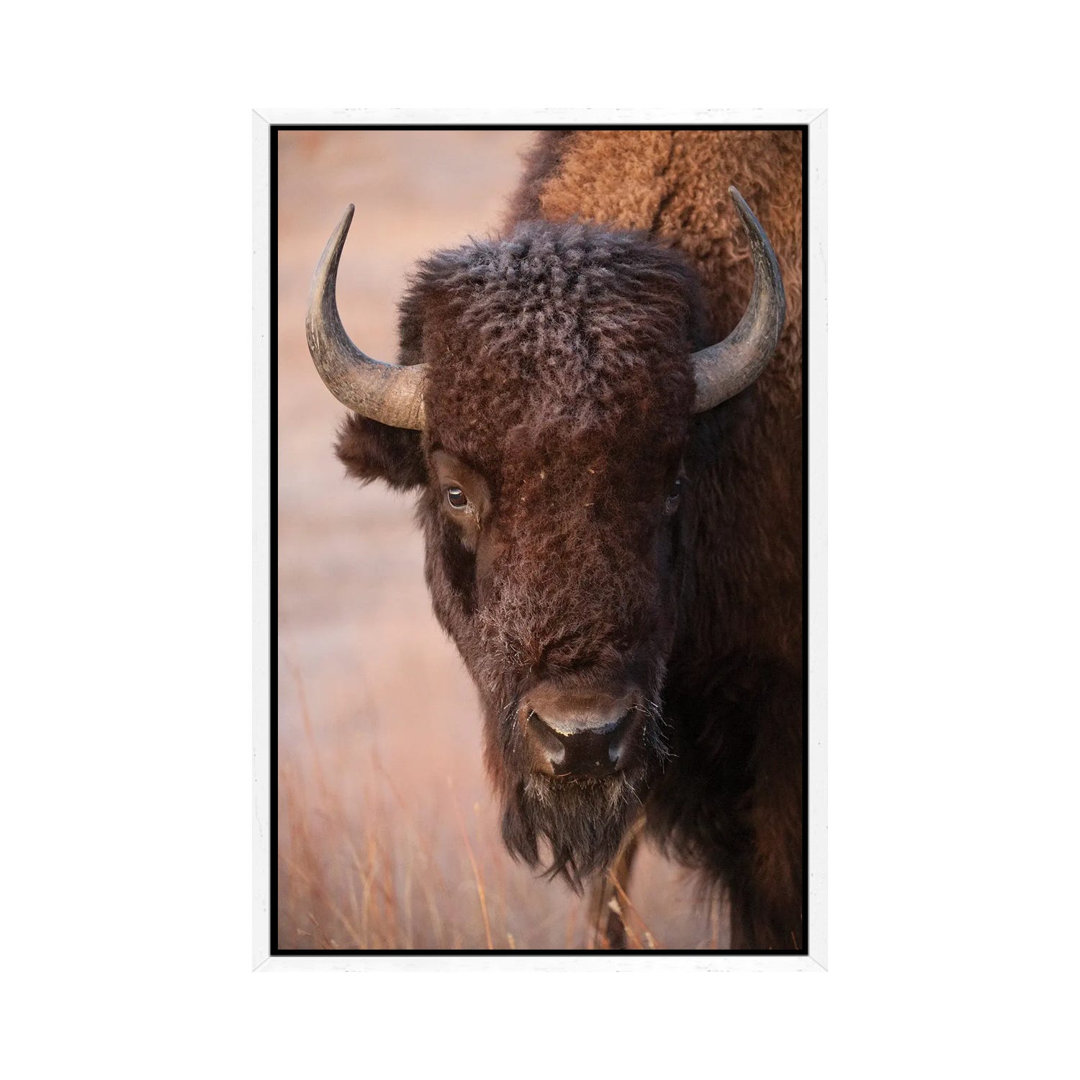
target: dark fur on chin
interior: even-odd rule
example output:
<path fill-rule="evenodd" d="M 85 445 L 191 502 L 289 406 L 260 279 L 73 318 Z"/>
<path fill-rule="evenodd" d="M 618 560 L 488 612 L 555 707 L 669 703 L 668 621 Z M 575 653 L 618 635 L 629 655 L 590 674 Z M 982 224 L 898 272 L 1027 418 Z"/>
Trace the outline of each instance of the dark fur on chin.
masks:
<path fill-rule="evenodd" d="M 550 880 L 561 876 L 579 895 L 587 879 L 607 869 L 614 861 L 625 834 L 641 811 L 639 788 L 643 777 L 621 775 L 610 779 L 571 780 L 535 775 L 519 780 L 504 800 L 502 834 L 504 842 L 511 855 L 533 867 L 545 862 L 544 873 Z M 547 846 L 550 858 L 542 860 L 540 849 L 541 841 Z"/>

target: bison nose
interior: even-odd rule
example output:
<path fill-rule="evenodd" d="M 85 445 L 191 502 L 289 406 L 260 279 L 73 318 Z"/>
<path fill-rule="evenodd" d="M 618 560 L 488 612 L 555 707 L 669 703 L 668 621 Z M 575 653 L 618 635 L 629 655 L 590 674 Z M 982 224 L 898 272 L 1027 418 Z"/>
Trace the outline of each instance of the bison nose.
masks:
<path fill-rule="evenodd" d="M 536 767 L 539 771 L 557 776 L 596 777 L 609 776 L 626 767 L 632 755 L 639 712 L 635 710 L 629 696 L 533 694 L 528 702 L 527 728 Z"/>

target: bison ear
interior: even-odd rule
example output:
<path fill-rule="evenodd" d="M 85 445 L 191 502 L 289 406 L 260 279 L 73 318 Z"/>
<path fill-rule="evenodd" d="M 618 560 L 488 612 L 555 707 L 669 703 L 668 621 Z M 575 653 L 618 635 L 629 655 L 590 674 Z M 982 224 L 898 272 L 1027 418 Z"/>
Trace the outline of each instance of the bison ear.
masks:
<path fill-rule="evenodd" d="M 337 456 L 342 461 L 350 475 L 364 482 L 380 479 L 399 490 L 407 490 L 427 483 L 427 474 L 418 431 L 388 426 L 354 413 L 349 415 L 340 429 L 336 447 Z"/>

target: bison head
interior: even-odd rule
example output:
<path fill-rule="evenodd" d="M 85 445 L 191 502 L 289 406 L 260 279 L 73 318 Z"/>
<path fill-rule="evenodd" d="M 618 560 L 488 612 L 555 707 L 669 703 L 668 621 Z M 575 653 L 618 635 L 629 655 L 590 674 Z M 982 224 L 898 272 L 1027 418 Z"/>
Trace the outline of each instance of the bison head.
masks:
<path fill-rule="evenodd" d="M 684 456 L 693 416 L 749 386 L 774 350 L 785 312 L 777 265 L 763 232 L 737 193 L 732 193 L 752 240 L 756 283 L 746 315 L 726 340 L 695 352 L 702 326 L 695 275 L 680 254 L 646 237 L 579 224 L 527 223 L 505 238 L 438 253 L 421 263 L 401 306 L 401 364 L 380 364 L 356 349 L 341 327 L 334 296 L 337 265 L 352 215 L 351 206 L 326 248 L 313 285 L 307 337 L 316 365 L 331 391 L 353 411 L 339 440 L 338 454 L 355 476 L 420 490 L 419 515 L 426 537 L 426 575 L 438 619 L 456 643 L 484 703 L 486 762 L 503 800 L 503 838 L 512 853 L 536 865 L 547 842 L 549 870 L 574 884 L 610 863 L 667 755 L 663 702 L 666 667 L 675 635 L 685 537 L 680 535 Z"/>

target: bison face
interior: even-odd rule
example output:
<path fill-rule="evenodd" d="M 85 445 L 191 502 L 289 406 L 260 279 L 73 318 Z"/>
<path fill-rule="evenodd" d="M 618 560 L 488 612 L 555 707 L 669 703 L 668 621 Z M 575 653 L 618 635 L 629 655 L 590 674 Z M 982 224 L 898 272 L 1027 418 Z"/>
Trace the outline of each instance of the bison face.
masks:
<path fill-rule="evenodd" d="M 749 207 L 731 190 L 749 237 L 756 281 L 749 307 L 727 339 L 692 352 L 704 339 L 695 276 L 679 254 L 643 237 L 577 224 L 531 223 L 501 241 L 478 243 L 435 255 L 420 265 L 401 307 L 401 365 L 381 364 L 362 353 L 343 333 L 334 298 L 336 272 L 352 210 L 341 221 L 316 271 L 307 326 L 309 347 L 327 387 L 353 411 L 337 448 L 353 475 L 420 490 L 419 515 L 426 535 L 426 575 L 437 616 L 461 652 L 485 705 L 486 761 L 503 799 L 503 835 L 510 851 L 536 865 L 546 842 L 550 871 L 574 883 L 609 864 L 665 759 L 664 676 L 674 637 L 681 582 L 680 476 L 692 418 L 750 385 L 773 352 L 785 315 L 776 258 Z"/>
<path fill-rule="evenodd" d="M 474 244 L 423 262 L 401 309 L 402 361 L 425 364 L 425 429 L 422 435 L 352 417 L 338 448 L 351 471 L 367 479 L 377 474 L 401 486 L 421 483 L 420 516 L 426 536 L 426 574 L 437 617 L 455 642 L 480 692 L 485 714 L 486 762 L 504 801 L 504 837 L 511 852 L 536 864 L 546 839 L 552 871 L 575 883 L 610 862 L 665 756 L 662 683 L 675 627 L 681 468 L 695 394 L 690 364 L 695 298 L 694 276 L 676 253 L 642 239 L 578 226 L 532 225 L 500 243 Z"/>
<path fill-rule="evenodd" d="M 661 705 L 664 671 L 675 623 L 678 484 L 685 416 L 666 431 L 647 423 L 584 421 L 570 410 L 549 411 L 551 402 L 536 401 L 504 434 L 498 454 L 486 454 L 469 436 L 469 425 L 431 425 L 430 480 L 422 502 L 427 544 L 427 577 L 437 615 L 456 643 L 480 691 L 485 713 L 486 761 L 504 799 L 504 837 L 511 851 L 536 863 L 539 836 L 550 842 L 553 869 L 574 880 L 611 860 L 665 754 Z"/>

